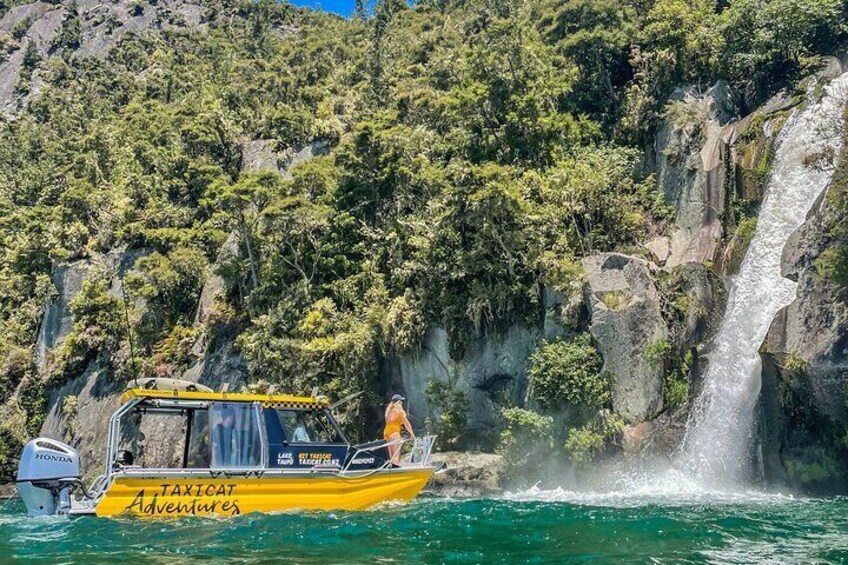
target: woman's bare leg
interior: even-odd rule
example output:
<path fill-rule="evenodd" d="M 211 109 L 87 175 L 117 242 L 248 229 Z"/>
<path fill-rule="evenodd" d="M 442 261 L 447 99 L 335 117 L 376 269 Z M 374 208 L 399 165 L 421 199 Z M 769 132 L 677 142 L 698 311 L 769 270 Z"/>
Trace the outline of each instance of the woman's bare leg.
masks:
<path fill-rule="evenodd" d="M 400 458 L 400 451 L 401 446 L 398 442 L 393 445 L 389 445 L 388 447 L 390 459 L 393 464 L 398 465 Z M 398 433 L 390 435 L 389 440 L 390 442 L 394 442 L 400 439 L 400 434 Z"/>

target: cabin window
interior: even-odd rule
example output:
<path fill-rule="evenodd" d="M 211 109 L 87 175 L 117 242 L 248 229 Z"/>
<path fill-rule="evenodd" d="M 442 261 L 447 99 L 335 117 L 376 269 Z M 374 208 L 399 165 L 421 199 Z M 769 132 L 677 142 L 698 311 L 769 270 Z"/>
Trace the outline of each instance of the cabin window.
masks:
<path fill-rule="evenodd" d="M 344 440 L 329 420 L 326 414 L 322 411 L 277 410 L 278 417 L 288 441 L 293 444 L 302 443 L 344 443 Z"/>
<path fill-rule="evenodd" d="M 236 468 L 255 467 L 260 465 L 261 457 L 261 437 L 257 411 L 252 404 L 222 402 L 213 404 L 210 408 L 210 419 L 212 423 L 211 436 L 211 442 L 212 468 Z"/>
<path fill-rule="evenodd" d="M 209 468 L 211 465 L 211 453 L 209 425 L 209 410 L 201 409 L 191 411 L 189 418 L 191 423 L 190 427 L 187 431 L 187 435 L 189 439 L 189 446 L 185 453 L 185 468 Z"/>

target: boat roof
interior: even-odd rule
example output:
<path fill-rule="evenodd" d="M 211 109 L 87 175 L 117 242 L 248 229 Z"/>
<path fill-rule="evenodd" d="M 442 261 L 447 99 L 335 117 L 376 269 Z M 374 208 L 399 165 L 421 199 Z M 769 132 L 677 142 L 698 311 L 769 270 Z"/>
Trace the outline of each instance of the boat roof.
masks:
<path fill-rule="evenodd" d="M 316 409 L 328 408 L 329 400 L 324 396 L 313 397 L 273 394 L 275 395 L 240 393 L 192 391 L 182 390 L 161 390 L 134 388 L 125 391 L 121 398 L 121 404 L 133 399 L 159 399 L 197 401 L 240 402 L 249 403 L 258 402 L 266 407 Z"/>

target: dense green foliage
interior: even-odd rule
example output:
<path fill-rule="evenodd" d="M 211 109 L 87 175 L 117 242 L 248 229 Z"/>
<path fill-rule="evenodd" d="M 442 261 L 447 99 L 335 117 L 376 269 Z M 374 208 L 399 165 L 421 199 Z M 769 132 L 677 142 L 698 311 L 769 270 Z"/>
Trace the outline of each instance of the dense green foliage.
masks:
<path fill-rule="evenodd" d="M 601 371 L 602 359 L 593 346 L 589 334 L 582 334 L 570 340 L 558 340 L 544 344 L 532 354 L 529 361 L 528 378 L 535 398 L 543 409 L 554 409 L 569 404 L 602 407 L 610 401 L 610 388 L 609 375 Z"/>
<path fill-rule="evenodd" d="M 579 334 L 542 343 L 530 357 L 528 370 L 529 398 L 535 409 L 506 408 L 503 412 L 505 428 L 501 436 L 501 450 L 507 463 L 504 473 L 507 480 L 521 482 L 523 476 L 557 479 L 562 476 L 564 464 L 570 461 L 579 464 L 589 463 L 597 456 L 605 452 L 619 437 L 624 425 L 623 420 L 609 410 L 611 399 L 610 375 L 602 370 L 603 360 L 595 348 L 588 333 Z M 529 451 L 533 454 L 527 458 L 520 450 Z"/>
<path fill-rule="evenodd" d="M 206 330 L 210 342 L 234 339 L 253 377 L 302 392 L 316 386 L 336 398 L 358 389 L 369 392 L 348 406 L 352 422 L 380 404 L 379 362 L 384 356 L 416 349 L 426 328 L 439 324 L 449 332 L 452 354 L 460 354 L 470 339 L 518 320 L 537 321 L 544 287 L 567 288 L 579 277 L 577 258 L 627 245 L 661 226 L 669 214 L 651 178 L 641 173 L 641 148 L 675 85 L 729 79 L 748 107 L 796 75 L 812 54 L 830 49 L 841 37 L 842 4 L 835 0 L 631 0 L 471 0 L 378 1 L 369 15 L 348 20 L 267 0 L 203 0 L 203 29 L 173 28 L 125 35 L 105 57 L 75 57 L 81 39 L 79 16 L 73 9 L 46 58 L 27 47 L 19 94 L 28 94 L 36 68 L 43 83 L 14 117 L 0 119 L 0 395 L 18 389 L 18 408 L 34 422 L 43 379 L 61 382 L 99 361 L 117 378 L 127 378 L 136 365 L 148 374 L 174 375 L 187 366 L 200 287 L 213 270 L 223 277 L 226 294 L 209 312 Z M 35 375 L 32 350 L 43 308 L 55 292 L 50 270 L 61 261 L 100 260 L 108 253 L 139 259 L 88 280 L 73 306 L 74 326 L 44 375 Z M 551 344 L 536 356 L 534 377 L 542 404 L 561 398 L 601 406 L 607 394 L 587 342 Z M 321 140 L 329 153 L 292 168 L 291 179 L 274 169 L 246 170 L 245 143 L 262 139 L 285 161 L 305 145 Z M 141 363 L 129 359 L 121 299 L 107 284 L 121 272 Z M 21 23 L 3 43 L 13 51 L 29 25 Z M 582 359 L 593 376 L 574 375 L 574 364 Z M 235 245 L 218 257 L 229 236 Z"/>
<path fill-rule="evenodd" d="M 467 422 L 470 405 L 465 393 L 459 390 L 451 383 L 434 379 L 429 381 L 425 390 L 428 401 L 437 411 L 435 422 L 431 422 L 432 432 L 438 436 L 439 447 L 443 449 L 453 449 L 465 447 L 467 438 L 464 433 Z"/>
<path fill-rule="evenodd" d="M 504 473 L 510 480 L 519 481 L 524 477 L 527 481 L 532 476 L 534 480 L 545 475 L 545 466 L 553 462 L 556 458 L 551 456 L 556 452 L 557 447 L 554 435 L 554 419 L 550 416 L 544 416 L 534 411 L 515 407 L 504 410 L 505 427 L 501 439 L 500 452 L 504 458 Z"/>

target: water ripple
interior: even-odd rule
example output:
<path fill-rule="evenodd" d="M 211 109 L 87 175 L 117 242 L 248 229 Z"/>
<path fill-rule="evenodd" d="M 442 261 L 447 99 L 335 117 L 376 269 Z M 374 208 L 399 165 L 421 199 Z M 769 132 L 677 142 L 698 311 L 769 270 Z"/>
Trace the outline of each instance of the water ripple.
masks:
<path fill-rule="evenodd" d="M 662 498 L 661 494 L 629 496 L 613 493 L 579 493 L 562 489 L 548 490 L 533 489 L 498 499 L 472 500 L 422 499 L 407 506 L 390 506 L 367 512 L 257 514 L 226 519 L 185 518 L 166 521 L 119 520 L 88 517 L 28 519 L 17 501 L 0 513 L 0 562 L 91 564 L 141 561 L 167 565 L 193 562 L 258 564 L 273 563 L 519 563 L 840 563 L 848 560 L 848 501 L 844 499 L 802 499 L 770 493 L 714 493 L 710 496 Z"/>

